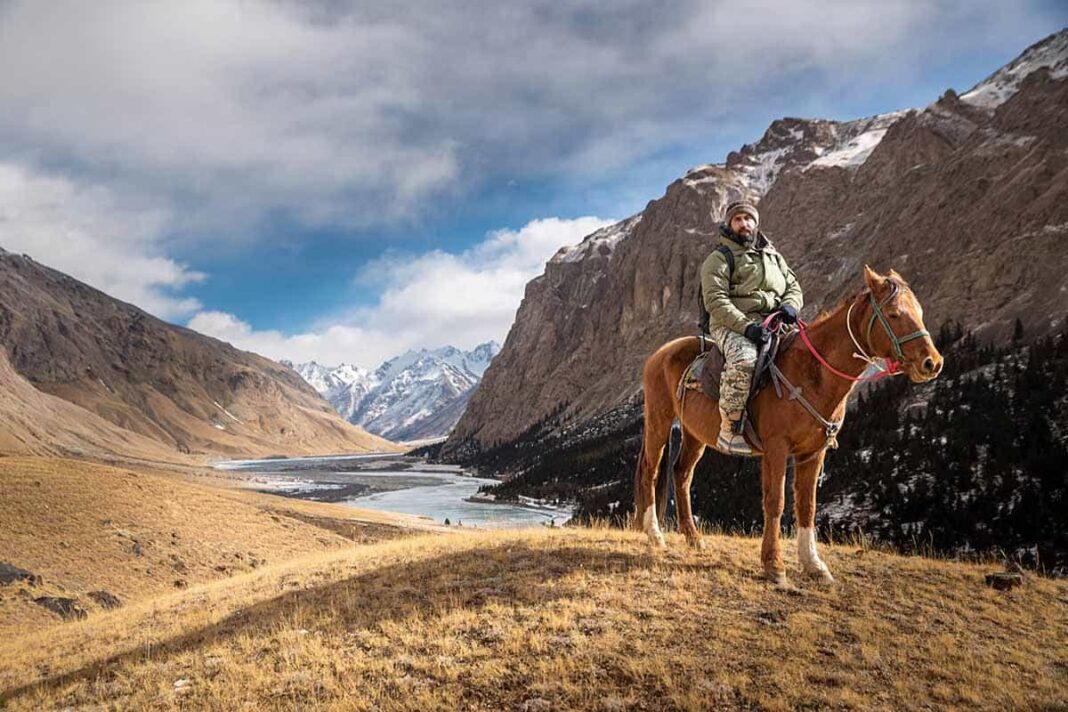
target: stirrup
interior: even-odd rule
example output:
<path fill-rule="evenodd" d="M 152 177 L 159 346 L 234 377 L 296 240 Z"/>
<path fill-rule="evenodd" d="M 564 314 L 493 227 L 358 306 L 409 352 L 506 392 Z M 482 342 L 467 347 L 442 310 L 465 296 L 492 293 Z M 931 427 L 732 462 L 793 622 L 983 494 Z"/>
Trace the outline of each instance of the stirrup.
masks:
<path fill-rule="evenodd" d="M 721 453 L 733 455 L 753 455 L 753 450 L 746 441 L 743 435 L 732 433 L 729 439 L 725 437 L 722 430 L 717 438 L 714 448 Z"/>

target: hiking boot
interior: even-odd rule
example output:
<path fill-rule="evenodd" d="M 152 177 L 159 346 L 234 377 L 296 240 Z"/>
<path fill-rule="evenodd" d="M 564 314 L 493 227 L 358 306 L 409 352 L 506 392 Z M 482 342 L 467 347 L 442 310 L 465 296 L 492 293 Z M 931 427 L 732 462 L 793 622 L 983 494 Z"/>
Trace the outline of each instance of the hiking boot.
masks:
<path fill-rule="evenodd" d="M 721 428 L 715 445 L 715 449 L 725 454 L 748 456 L 753 454 L 752 449 L 746 441 L 742 432 L 742 414 L 729 414 L 721 413 Z"/>

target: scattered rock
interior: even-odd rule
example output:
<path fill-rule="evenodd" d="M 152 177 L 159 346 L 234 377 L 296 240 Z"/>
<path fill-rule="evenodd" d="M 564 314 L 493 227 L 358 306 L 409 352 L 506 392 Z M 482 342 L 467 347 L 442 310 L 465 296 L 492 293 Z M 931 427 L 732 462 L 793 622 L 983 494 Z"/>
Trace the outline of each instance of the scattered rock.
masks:
<path fill-rule="evenodd" d="M 41 583 L 41 578 L 31 572 L 18 567 L 6 562 L 0 562 L 0 585 L 6 585 L 24 580 L 32 584 L 37 584 Z"/>
<path fill-rule="evenodd" d="M 70 598 L 42 596 L 32 599 L 35 603 L 55 613 L 65 620 L 80 619 L 85 619 L 87 615 L 86 611 L 77 605 L 76 601 Z"/>
<path fill-rule="evenodd" d="M 1020 573 L 999 572 L 987 574 L 985 578 L 986 584 L 997 590 L 1009 590 L 1023 584 L 1023 577 Z"/>
<path fill-rule="evenodd" d="M 186 563 L 179 557 L 172 555 L 172 567 L 176 572 L 181 573 L 186 573 L 188 570 Z"/>
<path fill-rule="evenodd" d="M 184 588 L 188 585 L 186 579 L 179 578 L 174 581 L 174 588 Z"/>
<path fill-rule="evenodd" d="M 122 601 L 116 596 L 106 591 L 100 590 L 89 592 L 87 595 L 99 605 L 106 609 L 114 609 L 123 606 Z"/>
<path fill-rule="evenodd" d="M 786 617 L 782 612 L 774 611 L 762 611 L 757 616 L 759 621 L 765 625 L 774 626 L 779 626 L 785 623 Z"/>
<path fill-rule="evenodd" d="M 140 557 L 144 555 L 142 544 L 138 541 L 134 540 L 133 545 L 131 551 L 134 555 Z"/>

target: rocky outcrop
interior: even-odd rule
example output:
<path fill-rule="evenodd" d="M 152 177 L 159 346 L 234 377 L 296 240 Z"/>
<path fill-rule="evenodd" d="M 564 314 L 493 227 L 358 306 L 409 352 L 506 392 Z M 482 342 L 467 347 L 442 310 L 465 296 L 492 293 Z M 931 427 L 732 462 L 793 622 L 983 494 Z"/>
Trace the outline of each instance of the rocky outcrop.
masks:
<path fill-rule="evenodd" d="M 87 618 L 87 612 L 79 605 L 75 599 L 64 597 L 42 596 L 33 598 L 33 602 L 59 616 L 65 620 L 80 620 Z"/>
<path fill-rule="evenodd" d="M 600 233 L 552 258 L 543 275 L 530 282 L 508 338 L 443 449 L 444 456 L 463 460 L 467 453 L 510 441 L 550 416 L 573 424 L 587 421 L 638 395 L 643 359 L 666 340 L 694 332 L 700 264 L 716 241 L 716 224 L 727 202 L 742 197 L 760 201 L 762 225 L 794 267 L 804 287 L 809 317 L 860 285 L 860 271 L 865 262 L 883 271 L 893 267 L 906 276 L 923 301 L 929 328 L 954 318 L 986 339 L 1007 334 L 1018 317 L 1032 337 L 1050 332 L 1068 313 L 1062 247 L 1068 228 L 1068 32 L 1062 31 L 1033 46 L 1017 60 L 959 98 L 952 90 L 925 109 L 899 112 L 848 122 L 790 119 L 773 122 L 760 141 L 730 154 L 724 163 L 695 167 L 638 215 Z"/>
<path fill-rule="evenodd" d="M 9 585 L 21 581 L 25 581 L 31 584 L 40 583 L 40 577 L 31 572 L 6 562 L 0 562 L 0 586 L 5 585 Z"/>
<path fill-rule="evenodd" d="M 30 259 L 0 250 L 0 416 L 0 451 L 40 454 L 120 454 L 169 459 L 193 456 L 267 456 L 277 454 L 315 454 L 390 449 L 392 444 L 345 422 L 297 373 L 272 361 L 159 319 Z"/>

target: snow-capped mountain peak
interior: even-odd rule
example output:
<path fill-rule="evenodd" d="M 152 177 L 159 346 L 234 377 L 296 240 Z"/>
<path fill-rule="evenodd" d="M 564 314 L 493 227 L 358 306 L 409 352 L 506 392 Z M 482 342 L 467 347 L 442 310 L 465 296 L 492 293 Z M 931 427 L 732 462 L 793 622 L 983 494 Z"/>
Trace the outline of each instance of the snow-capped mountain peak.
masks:
<path fill-rule="evenodd" d="M 467 351 L 448 346 L 432 349 L 410 350 L 383 363 L 373 371 L 347 364 L 330 367 L 311 362 L 291 367 L 322 394 L 347 420 L 377 434 L 396 440 L 411 440 L 446 435 L 461 414 L 468 399 L 501 346 L 492 340 Z"/>

